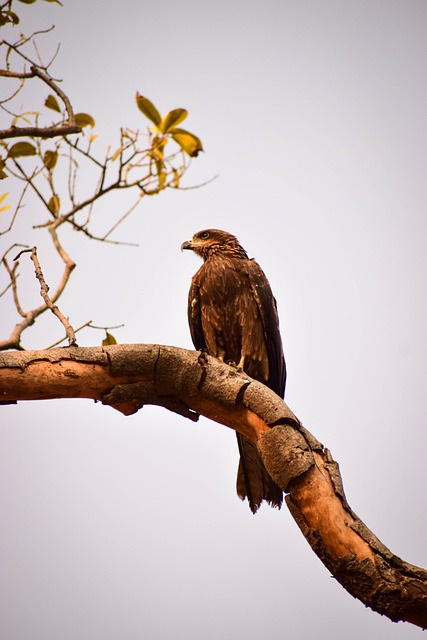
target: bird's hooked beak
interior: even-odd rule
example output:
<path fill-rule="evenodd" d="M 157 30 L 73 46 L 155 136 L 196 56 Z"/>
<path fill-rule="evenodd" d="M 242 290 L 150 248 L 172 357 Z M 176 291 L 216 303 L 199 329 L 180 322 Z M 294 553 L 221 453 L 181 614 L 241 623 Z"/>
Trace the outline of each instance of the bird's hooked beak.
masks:
<path fill-rule="evenodd" d="M 192 240 L 188 240 L 188 241 L 183 242 L 181 246 L 181 252 L 184 250 L 193 250 L 193 244 Z"/>

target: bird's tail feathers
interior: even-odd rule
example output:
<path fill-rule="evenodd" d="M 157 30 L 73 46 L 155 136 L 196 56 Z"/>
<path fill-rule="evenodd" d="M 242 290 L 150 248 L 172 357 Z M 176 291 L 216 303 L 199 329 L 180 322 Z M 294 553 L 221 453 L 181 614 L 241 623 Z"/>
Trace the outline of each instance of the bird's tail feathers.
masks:
<path fill-rule="evenodd" d="M 280 509 L 283 501 L 283 492 L 269 475 L 263 463 L 255 444 L 252 441 L 236 432 L 240 455 L 240 460 L 238 469 L 236 487 L 238 496 L 243 500 L 247 497 L 251 511 L 255 514 L 264 499 L 272 506 Z"/>

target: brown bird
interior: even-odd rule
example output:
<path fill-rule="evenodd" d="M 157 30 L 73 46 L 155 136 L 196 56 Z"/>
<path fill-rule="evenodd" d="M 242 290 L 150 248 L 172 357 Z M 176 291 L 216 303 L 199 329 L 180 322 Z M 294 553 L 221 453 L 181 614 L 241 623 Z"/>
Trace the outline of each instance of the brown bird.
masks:
<path fill-rule="evenodd" d="M 192 278 L 188 301 L 188 318 L 192 340 L 195 347 L 227 363 L 234 363 L 251 377 L 265 384 L 283 398 L 285 389 L 286 373 L 276 302 L 267 279 L 257 262 L 249 257 L 235 236 L 221 230 L 208 229 L 196 233 L 192 239 L 183 243 L 180 248 L 191 250 L 203 258 L 204 263 Z M 254 514 L 263 500 L 276 507 L 281 508 L 283 497 L 282 491 L 270 477 L 253 442 L 237 433 L 240 457 L 237 479 L 237 494 L 243 501 L 246 497 Z"/>

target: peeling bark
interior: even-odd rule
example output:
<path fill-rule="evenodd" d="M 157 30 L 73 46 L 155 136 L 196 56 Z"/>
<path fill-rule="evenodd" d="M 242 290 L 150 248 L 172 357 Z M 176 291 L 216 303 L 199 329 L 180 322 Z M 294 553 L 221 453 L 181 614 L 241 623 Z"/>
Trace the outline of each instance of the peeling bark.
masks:
<path fill-rule="evenodd" d="M 268 471 L 277 484 L 287 493 L 286 502 L 291 513 L 309 544 L 328 569 L 347 591 L 377 612 L 395 621 L 406 621 L 421 627 L 427 628 L 427 572 L 400 559 L 387 549 L 352 511 L 346 500 L 339 468 L 329 451 L 306 430 L 282 400 L 268 388 L 203 353 L 159 345 L 115 345 L 95 348 L 69 348 L 40 351 L 0 353 L 0 402 L 11 403 L 23 400 L 36 400 L 58 398 L 91 398 L 110 406 L 126 415 L 134 413 L 147 404 L 159 405 L 193 420 L 200 414 L 237 431 L 256 443 Z"/>

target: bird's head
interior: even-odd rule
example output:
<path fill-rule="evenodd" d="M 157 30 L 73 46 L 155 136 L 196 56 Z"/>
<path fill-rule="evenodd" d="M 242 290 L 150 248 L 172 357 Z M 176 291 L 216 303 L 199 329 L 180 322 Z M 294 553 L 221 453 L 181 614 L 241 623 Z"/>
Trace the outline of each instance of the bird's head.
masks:
<path fill-rule="evenodd" d="M 208 229 L 197 232 L 191 240 L 185 241 L 181 246 L 181 250 L 191 250 L 202 257 L 205 260 L 219 253 L 228 255 L 235 258 L 248 259 L 247 253 L 239 243 L 235 236 L 222 230 L 214 229 Z"/>

